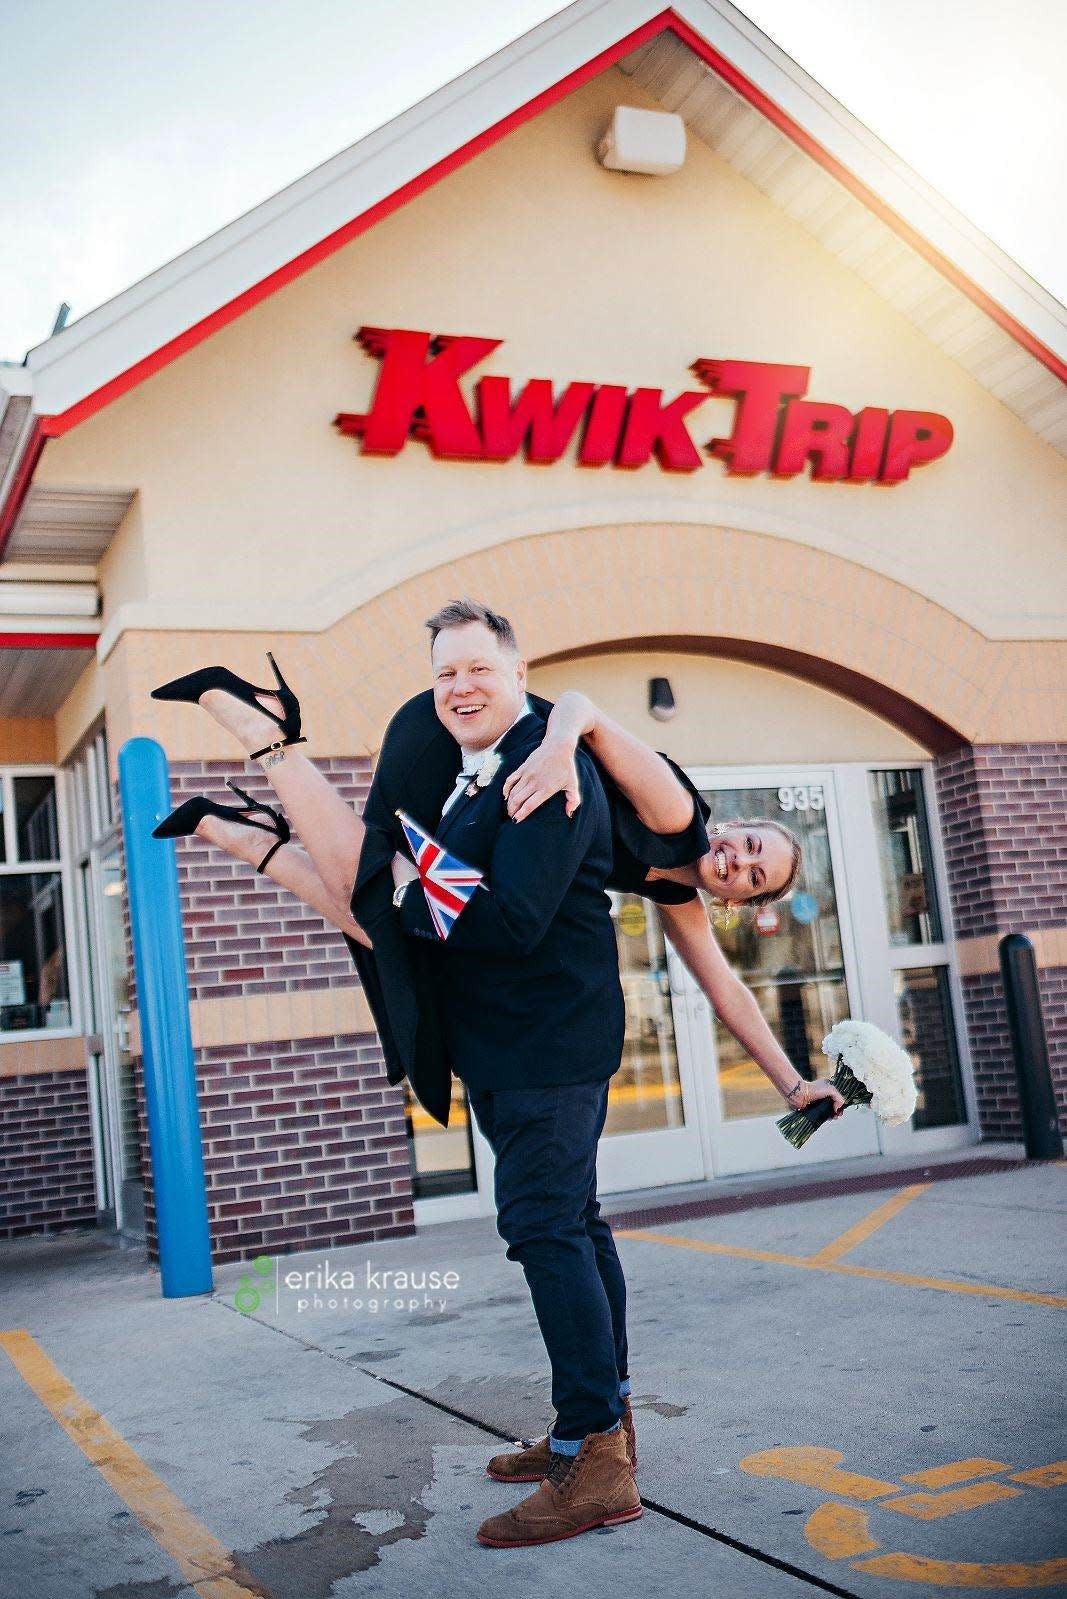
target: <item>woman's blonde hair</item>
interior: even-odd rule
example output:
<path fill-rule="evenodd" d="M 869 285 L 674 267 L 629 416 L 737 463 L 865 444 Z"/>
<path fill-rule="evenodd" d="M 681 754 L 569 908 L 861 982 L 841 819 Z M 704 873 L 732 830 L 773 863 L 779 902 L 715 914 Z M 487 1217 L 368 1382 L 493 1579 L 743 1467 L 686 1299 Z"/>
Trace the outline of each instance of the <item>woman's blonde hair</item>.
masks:
<path fill-rule="evenodd" d="M 803 850 L 800 840 L 789 828 L 775 819 L 760 817 L 736 818 L 720 822 L 709 828 L 709 834 L 718 834 L 732 827 L 749 827 L 772 828 L 782 835 L 790 845 L 791 855 L 791 866 L 785 882 L 780 888 L 751 896 L 743 901 L 725 902 L 737 905 L 757 906 L 776 902 L 789 894 L 795 885 L 803 862 Z"/>

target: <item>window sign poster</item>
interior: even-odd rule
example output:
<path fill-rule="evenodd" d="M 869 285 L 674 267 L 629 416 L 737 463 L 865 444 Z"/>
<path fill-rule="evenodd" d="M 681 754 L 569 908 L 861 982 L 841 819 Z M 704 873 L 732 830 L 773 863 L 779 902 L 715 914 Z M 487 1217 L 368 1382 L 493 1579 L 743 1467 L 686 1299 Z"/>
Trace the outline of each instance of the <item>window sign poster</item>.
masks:
<path fill-rule="evenodd" d="M 17 960 L 0 961 L 0 1004 L 25 1004 L 25 985 L 22 960 Z"/>
<path fill-rule="evenodd" d="M 927 909 L 925 873 L 921 872 L 902 872 L 900 879 L 900 889 L 903 914 L 907 916 L 917 916 L 925 913 Z"/>

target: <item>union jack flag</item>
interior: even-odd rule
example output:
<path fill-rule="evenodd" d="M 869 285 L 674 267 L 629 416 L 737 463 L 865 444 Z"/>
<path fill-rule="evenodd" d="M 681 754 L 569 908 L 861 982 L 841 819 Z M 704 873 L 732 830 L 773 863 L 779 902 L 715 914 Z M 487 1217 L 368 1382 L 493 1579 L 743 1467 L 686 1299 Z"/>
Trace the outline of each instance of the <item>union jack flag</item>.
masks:
<path fill-rule="evenodd" d="M 400 820 L 418 870 L 432 921 L 440 938 L 446 939 L 457 918 L 481 882 L 484 874 L 479 870 L 469 866 L 453 855 L 403 811 L 398 809 L 396 813 Z"/>

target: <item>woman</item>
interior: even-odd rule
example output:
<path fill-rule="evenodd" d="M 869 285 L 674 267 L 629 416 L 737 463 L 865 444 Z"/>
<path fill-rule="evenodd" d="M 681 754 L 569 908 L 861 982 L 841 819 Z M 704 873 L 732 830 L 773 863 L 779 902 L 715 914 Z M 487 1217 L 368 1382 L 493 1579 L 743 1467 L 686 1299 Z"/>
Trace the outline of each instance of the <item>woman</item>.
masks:
<path fill-rule="evenodd" d="M 581 736 L 606 777 L 609 800 L 614 786 L 630 804 L 615 809 L 616 867 L 610 885 L 646 895 L 660 903 L 666 933 L 721 1019 L 794 1109 L 828 1096 L 840 1116 L 845 1103 L 830 1082 L 800 1077 L 772 1034 L 749 991 L 731 971 L 714 936 L 697 889 L 706 888 L 723 905 L 770 903 L 789 892 L 800 866 L 800 845 L 788 830 L 765 820 L 718 825 L 709 840 L 700 826 L 690 865 L 663 865 L 678 856 L 669 839 L 690 829 L 708 810 L 680 770 L 601 712 L 583 695 L 567 693 L 550 712 L 544 743 L 504 784 L 509 813 L 518 824 L 555 793 L 566 791 L 568 812 L 578 801 L 574 751 Z M 249 758 L 258 760 L 307 847 L 292 843 L 285 818 L 230 784 L 248 803 L 224 808 L 199 795 L 187 800 L 153 831 L 159 838 L 194 832 L 288 889 L 359 945 L 371 949 L 371 939 L 351 914 L 354 873 L 368 831 L 363 821 L 308 758 L 290 746 L 302 742 L 299 703 L 267 651 L 279 690 L 260 689 L 221 667 L 208 667 L 154 688 L 152 697 L 199 703 L 242 744 Z M 276 842 L 265 852 L 254 830 L 272 833 Z M 274 825 L 242 814 L 246 811 L 269 815 Z"/>

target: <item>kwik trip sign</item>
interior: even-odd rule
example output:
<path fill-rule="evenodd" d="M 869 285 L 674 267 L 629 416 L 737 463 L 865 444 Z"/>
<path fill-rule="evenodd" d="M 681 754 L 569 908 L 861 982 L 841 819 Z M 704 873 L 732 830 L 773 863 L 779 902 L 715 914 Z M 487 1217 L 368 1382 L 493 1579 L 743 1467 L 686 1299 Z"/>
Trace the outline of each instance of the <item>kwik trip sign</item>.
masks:
<path fill-rule="evenodd" d="M 459 382 L 501 345 L 501 340 L 361 326 L 354 337 L 381 366 L 371 409 L 364 414 L 341 412 L 334 419 L 341 432 L 360 439 L 362 454 L 396 456 L 411 438 L 425 443 L 436 458 L 500 462 L 523 456 L 529 463 L 552 464 L 576 444 L 578 465 L 636 469 L 654 459 L 665 471 L 692 472 L 716 457 L 730 475 L 796 478 L 810 461 L 813 480 L 898 484 L 912 469 L 944 456 L 954 438 L 950 420 L 934 412 L 865 406 L 856 413 L 841 405 L 807 399 L 809 367 L 740 360 L 696 359 L 690 369 L 702 386 L 667 398 L 662 389 L 572 381 L 557 396 L 551 379 L 533 378 L 515 391 L 508 377 L 484 374 L 473 383 L 473 405 L 468 404 Z M 735 401 L 730 435 L 695 443 L 696 412 L 712 395 Z"/>

